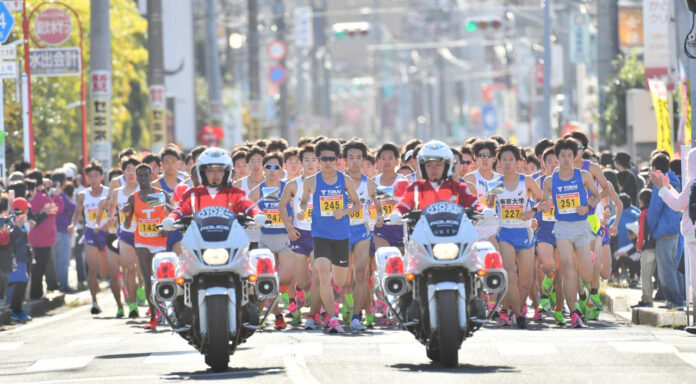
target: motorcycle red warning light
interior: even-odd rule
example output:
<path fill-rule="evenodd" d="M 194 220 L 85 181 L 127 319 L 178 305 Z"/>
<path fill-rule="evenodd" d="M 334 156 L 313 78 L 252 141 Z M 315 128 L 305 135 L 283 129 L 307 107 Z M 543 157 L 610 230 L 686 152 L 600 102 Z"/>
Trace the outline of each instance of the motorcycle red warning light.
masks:
<path fill-rule="evenodd" d="M 174 279 L 175 277 L 175 269 L 174 264 L 168 261 L 164 261 L 159 264 L 157 271 L 157 278 L 160 279 Z"/>
<path fill-rule="evenodd" d="M 404 268 L 403 259 L 398 256 L 390 256 L 387 261 L 385 271 L 388 274 L 404 274 Z"/>
<path fill-rule="evenodd" d="M 259 259 L 258 259 L 256 268 L 257 270 L 257 274 L 272 274 L 274 271 L 272 261 L 268 258 L 261 258 Z"/>
<path fill-rule="evenodd" d="M 485 269 L 502 269 L 503 267 L 502 259 L 499 253 L 497 252 L 490 252 L 486 254 L 484 264 Z"/>

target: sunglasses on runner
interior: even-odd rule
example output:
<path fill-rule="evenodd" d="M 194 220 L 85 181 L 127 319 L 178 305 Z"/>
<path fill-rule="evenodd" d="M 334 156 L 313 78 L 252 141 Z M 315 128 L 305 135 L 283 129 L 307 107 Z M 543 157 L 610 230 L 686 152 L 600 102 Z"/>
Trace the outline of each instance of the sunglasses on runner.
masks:
<path fill-rule="evenodd" d="M 581 151 L 585 149 L 586 148 L 582 145 L 578 145 L 577 148 L 577 149 Z"/>
<path fill-rule="evenodd" d="M 335 156 L 320 156 L 320 161 L 325 162 L 333 162 L 337 161 L 337 157 Z"/>
<path fill-rule="evenodd" d="M 492 154 L 488 153 L 480 153 L 476 156 L 479 158 L 491 158 L 493 157 Z"/>
<path fill-rule="evenodd" d="M 278 170 L 282 167 L 280 165 L 274 164 L 265 164 L 264 167 L 265 169 L 270 170 Z"/>
<path fill-rule="evenodd" d="M 473 163 L 473 161 L 469 160 L 464 160 L 460 163 L 467 165 L 469 165 Z"/>

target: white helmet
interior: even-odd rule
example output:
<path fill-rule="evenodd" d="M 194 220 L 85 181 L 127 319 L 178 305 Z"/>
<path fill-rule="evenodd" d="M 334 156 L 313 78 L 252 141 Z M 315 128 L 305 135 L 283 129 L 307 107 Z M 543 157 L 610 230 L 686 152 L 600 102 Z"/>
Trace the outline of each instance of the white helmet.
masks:
<path fill-rule="evenodd" d="M 449 147 L 444 142 L 436 140 L 431 140 L 424 144 L 417 154 L 418 165 L 420 169 L 421 175 L 424 179 L 427 179 L 427 174 L 425 168 L 425 163 L 429 161 L 444 161 L 445 167 L 442 177 L 436 182 L 440 182 L 446 179 L 451 179 L 453 174 L 453 169 L 454 157 L 452 152 Z"/>
<path fill-rule="evenodd" d="M 232 160 L 227 151 L 223 149 L 215 147 L 211 147 L 202 152 L 196 162 L 196 169 L 198 173 L 200 183 L 203 185 L 208 186 L 208 182 L 205 176 L 205 169 L 212 167 L 219 167 L 224 169 L 225 173 L 221 187 L 227 186 L 231 177 L 233 168 Z"/>

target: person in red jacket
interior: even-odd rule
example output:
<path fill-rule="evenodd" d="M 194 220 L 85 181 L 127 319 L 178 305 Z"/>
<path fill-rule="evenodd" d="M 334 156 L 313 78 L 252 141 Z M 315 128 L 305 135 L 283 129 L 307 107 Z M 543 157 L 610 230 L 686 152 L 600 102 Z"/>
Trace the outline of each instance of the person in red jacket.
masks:
<path fill-rule="evenodd" d="M 196 168 L 201 184 L 186 191 L 178 205 L 178 209 L 170 212 L 167 218 L 162 221 L 162 225 L 165 230 L 171 230 L 175 221 L 183 217 L 192 215 L 205 207 L 218 206 L 224 207 L 236 213 L 245 213 L 253 217 L 259 215 L 258 207 L 248 208 L 253 206 L 253 202 L 246 197 L 246 193 L 242 189 L 231 186 L 230 181 L 232 170 L 232 160 L 225 150 L 218 148 L 208 148 L 201 154 L 196 163 Z M 265 217 L 260 218 L 265 222 Z"/>
<path fill-rule="evenodd" d="M 441 141 L 433 140 L 426 143 L 420 150 L 417 157 L 420 171 L 425 178 L 412 183 L 407 189 L 396 209 L 402 214 L 415 210 L 421 210 L 431 204 L 440 201 L 453 201 L 466 208 L 471 207 L 476 201 L 476 196 L 469 191 L 466 184 L 453 179 L 453 169 L 454 157 L 449 147 Z"/>

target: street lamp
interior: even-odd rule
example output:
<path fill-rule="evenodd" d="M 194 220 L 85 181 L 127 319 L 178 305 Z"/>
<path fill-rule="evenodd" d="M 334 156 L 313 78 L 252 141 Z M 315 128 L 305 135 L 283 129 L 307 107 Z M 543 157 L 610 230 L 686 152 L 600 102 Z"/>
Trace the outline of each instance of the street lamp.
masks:
<path fill-rule="evenodd" d="M 241 49 L 244 44 L 245 40 L 245 36 L 239 33 L 235 32 L 236 33 L 232 33 L 229 37 L 229 44 L 230 48 L 235 49 Z"/>

